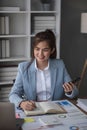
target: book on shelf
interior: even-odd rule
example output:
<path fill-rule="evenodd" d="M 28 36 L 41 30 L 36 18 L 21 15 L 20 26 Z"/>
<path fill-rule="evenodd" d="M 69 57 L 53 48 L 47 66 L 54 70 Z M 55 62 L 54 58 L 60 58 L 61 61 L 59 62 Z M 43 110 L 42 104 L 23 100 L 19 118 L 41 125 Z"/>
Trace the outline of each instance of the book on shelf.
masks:
<path fill-rule="evenodd" d="M 5 6 L 7 7 L 0 7 L 0 11 L 20 11 L 20 7 L 11 7 Z"/>
<path fill-rule="evenodd" d="M 78 98 L 77 102 L 77 106 L 78 106 L 83 109 L 83 110 L 87 112 L 87 99 Z"/>
<path fill-rule="evenodd" d="M 5 58 L 6 54 L 5 55 L 6 49 L 6 45 L 5 47 L 6 43 L 5 45 L 5 40 L 0 41 L 2 42 L 1 45 L 2 46 L 1 53 L 1 57 L 4 58 Z"/>
<path fill-rule="evenodd" d="M 2 50 L 1 39 L 0 42 L 0 58 L 2 58 Z"/>
<path fill-rule="evenodd" d="M 13 86 L 7 86 L 9 87 L 5 86 L 7 87 L 1 87 L 1 91 L 10 91 L 12 87 Z"/>
<path fill-rule="evenodd" d="M 10 41 L 9 40 L 5 40 L 6 47 L 5 45 L 6 49 L 4 50 L 6 50 L 5 54 L 7 55 L 5 56 L 6 58 L 10 57 Z"/>
<path fill-rule="evenodd" d="M 0 90 L 0 95 L 7 94 L 9 94 L 11 90 L 11 89 L 7 90 Z"/>
<path fill-rule="evenodd" d="M 9 98 L 7 97 L 3 98 L 0 98 L 0 102 L 9 102 Z"/>
<path fill-rule="evenodd" d="M 66 113 L 65 109 L 60 106 L 60 105 L 55 103 L 51 101 L 46 101 L 48 102 L 36 102 L 36 108 L 34 110 L 30 111 L 24 110 L 25 114 L 28 115 L 37 115 L 46 114 L 50 114 L 59 113 L 57 114 L 62 113 Z"/>
<path fill-rule="evenodd" d="M 6 81 L 12 81 L 17 77 L 15 75 L 11 76 L 2 76 L 4 77 L 0 76 L 0 81 L 3 81 L 1 82 Z"/>
<path fill-rule="evenodd" d="M 54 30 L 55 30 L 55 23 L 56 25 L 55 20 L 55 16 L 35 16 L 34 19 L 34 28 L 33 29 L 35 34 L 41 31 L 43 31 L 47 29 L 51 29 L 53 31 Z M 54 31 L 54 32 L 55 32 L 55 31 Z"/>
<path fill-rule="evenodd" d="M 44 31 L 48 28 L 44 28 L 42 29 L 35 29 L 34 32 L 35 34 L 42 31 Z M 51 29 L 52 30 L 55 34 L 55 29 Z M 50 29 L 49 27 L 48 29 Z"/>
<path fill-rule="evenodd" d="M 42 28 L 37 27 L 37 29 L 35 26 L 34 30 L 34 34 L 35 32 L 46 31 L 44 30 L 49 29 L 53 31 L 55 30 L 55 27 L 49 27 L 45 26 L 47 27 L 40 27 Z"/>
<path fill-rule="evenodd" d="M 17 72 L 15 71 L 4 72 L 6 71 L 2 72 L 0 72 L 0 77 L 12 76 L 16 76 L 17 74 Z"/>
<path fill-rule="evenodd" d="M 9 34 L 9 16 L 5 16 L 4 18 L 5 20 L 4 25 L 5 23 L 5 33 L 6 35 Z"/>
<path fill-rule="evenodd" d="M 8 35 L 9 33 L 9 16 L 4 16 L 0 17 L 0 34 L 4 35 L 4 34 Z"/>
<path fill-rule="evenodd" d="M 55 16 L 34 16 L 34 20 L 55 20 Z"/>
<path fill-rule="evenodd" d="M 10 57 L 10 41 L 8 40 L 1 40 L 2 49 L 1 50 L 1 54 L 2 52 L 1 57 L 4 58 Z"/>
<path fill-rule="evenodd" d="M 9 94 L 11 90 L 11 86 L 9 87 L 1 87 L 0 92 L 0 101 L 5 101 L 5 102 L 9 101 L 9 97 L 8 99 L 9 95 Z"/>
<path fill-rule="evenodd" d="M 45 29 L 43 30 L 50 29 L 55 29 L 55 26 L 51 27 L 52 26 L 36 26 L 35 25 L 34 30 L 40 30 Z"/>
<path fill-rule="evenodd" d="M 1 35 L 5 34 L 5 17 L 0 17 L 0 31 L 1 29 L 0 34 L 3 34 Z"/>
<path fill-rule="evenodd" d="M 47 29 L 35 29 L 34 32 L 35 34 L 39 32 L 45 31 Z M 55 29 L 50 29 L 55 33 L 56 32 Z"/>
<path fill-rule="evenodd" d="M 35 25 L 38 24 L 55 24 L 55 20 L 50 20 L 52 21 L 46 20 L 35 20 L 34 23 Z M 48 23 L 48 22 L 49 22 L 50 23 Z"/>
<path fill-rule="evenodd" d="M 47 23 L 39 23 L 41 24 L 36 23 L 34 26 L 39 28 L 40 27 L 55 27 L 55 24 L 51 23 L 53 24 Z"/>
<path fill-rule="evenodd" d="M 11 67 L 8 66 L 6 67 L 0 67 L 0 73 L 3 72 L 17 72 L 18 67 L 16 66 L 9 66 Z"/>
<path fill-rule="evenodd" d="M 3 98 L 8 98 L 9 93 L 3 93 L 5 94 L 0 93 L 0 99 Z"/>

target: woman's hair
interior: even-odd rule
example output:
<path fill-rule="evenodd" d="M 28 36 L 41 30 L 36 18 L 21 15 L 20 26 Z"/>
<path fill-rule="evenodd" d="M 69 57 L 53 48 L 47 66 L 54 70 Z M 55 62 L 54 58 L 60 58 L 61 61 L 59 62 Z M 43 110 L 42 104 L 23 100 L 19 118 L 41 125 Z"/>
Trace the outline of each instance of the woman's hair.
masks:
<path fill-rule="evenodd" d="M 45 41 L 46 41 L 51 49 L 52 51 L 54 48 L 54 52 L 50 55 L 50 58 L 56 58 L 57 53 L 56 48 L 56 39 L 54 34 L 50 29 L 46 29 L 48 30 L 37 33 L 35 37 L 34 36 L 34 41 L 32 45 L 32 59 L 34 59 L 34 49 L 38 44 L 39 43 Z"/>

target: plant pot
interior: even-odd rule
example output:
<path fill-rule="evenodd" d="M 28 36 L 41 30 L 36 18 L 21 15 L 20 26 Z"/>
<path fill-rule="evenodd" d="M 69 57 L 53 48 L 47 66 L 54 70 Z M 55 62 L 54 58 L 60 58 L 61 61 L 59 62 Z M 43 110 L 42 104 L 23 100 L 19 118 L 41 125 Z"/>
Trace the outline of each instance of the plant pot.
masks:
<path fill-rule="evenodd" d="M 44 3 L 43 6 L 43 10 L 45 11 L 49 11 L 50 9 L 50 4 L 46 3 Z"/>

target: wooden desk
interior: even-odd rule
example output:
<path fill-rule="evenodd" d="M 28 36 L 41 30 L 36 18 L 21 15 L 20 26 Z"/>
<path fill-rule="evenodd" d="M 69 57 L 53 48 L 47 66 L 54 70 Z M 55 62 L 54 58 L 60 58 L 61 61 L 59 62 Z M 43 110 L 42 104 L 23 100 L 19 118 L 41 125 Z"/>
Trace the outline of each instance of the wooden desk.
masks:
<path fill-rule="evenodd" d="M 63 130 L 70 130 L 70 127 L 73 125 L 78 127 L 81 126 L 79 127 L 84 127 L 82 126 L 79 125 L 86 125 L 85 127 L 87 127 L 87 119 L 87 115 L 83 113 L 83 110 L 79 109 L 75 106 L 76 104 L 76 100 L 70 100 L 69 105 L 67 105 L 67 106 L 69 110 L 70 111 L 66 114 L 56 114 L 56 116 L 58 116 L 62 123 L 61 125 L 56 125 L 46 126 L 42 125 L 42 124 L 39 120 L 40 116 L 36 116 L 24 117 L 26 121 L 27 122 L 24 122 L 22 126 L 22 130 L 58 130 L 56 129 Z M 84 120 L 86 123 L 86 124 L 84 124 Z M 70 104 L 70 102 L 73 103 L 73 104 Z M 70 109 L 69 107 L 71 107 L 71 111 Z M 45 117 L 48 115 L 44 115 Z M 60 100 L 63 101 L 65 100 Z M 74 104 L 74 106 L 72 105 Z M 52 114 L 51 116 L 53 116 Z M 78 130 L 80 130 L 79 128 Z"/>

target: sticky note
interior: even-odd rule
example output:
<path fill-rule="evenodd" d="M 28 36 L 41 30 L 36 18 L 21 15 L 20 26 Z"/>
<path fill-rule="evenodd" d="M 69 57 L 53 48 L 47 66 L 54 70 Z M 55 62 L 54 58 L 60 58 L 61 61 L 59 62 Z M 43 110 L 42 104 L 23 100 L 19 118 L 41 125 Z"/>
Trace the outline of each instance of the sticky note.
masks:
<path fill-rule="evenodd" d="M 24 122 L 35 122 L 35 119 L 33 118 L 24 118 Z"/>

